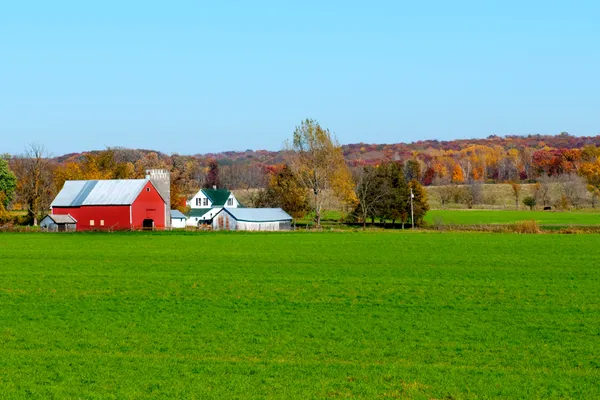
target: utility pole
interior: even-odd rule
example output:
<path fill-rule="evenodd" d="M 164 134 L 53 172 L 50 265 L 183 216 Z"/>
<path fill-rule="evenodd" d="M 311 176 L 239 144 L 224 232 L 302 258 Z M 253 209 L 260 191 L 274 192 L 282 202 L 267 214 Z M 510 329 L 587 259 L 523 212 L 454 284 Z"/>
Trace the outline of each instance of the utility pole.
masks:
<path fill-rule="evenodd" d="M 412 188 L 410 190 L 411 209 L 411 215 L 412 229 L 414 229 L 414 213 L 413 202 L 414 196 Z"/>

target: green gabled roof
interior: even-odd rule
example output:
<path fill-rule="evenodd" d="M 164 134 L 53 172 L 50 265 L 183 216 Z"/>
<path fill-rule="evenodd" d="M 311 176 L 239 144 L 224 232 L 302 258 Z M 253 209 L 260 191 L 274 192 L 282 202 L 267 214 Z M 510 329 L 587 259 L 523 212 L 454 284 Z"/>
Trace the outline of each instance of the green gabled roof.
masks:
<path fill-rule="evenodd" d="M 185 215 L 189 218 L 190 217 L 200 217 L 212 210 L 214 209 L 212 208 L 193 208 Z"/>
<path fill-rule="evenodd" d="M 212 203 L 212 207 L 224 206 L 231 193 L 229 190 L 223 189 L 202 189 L 203 193 L 209 198 Z"/>

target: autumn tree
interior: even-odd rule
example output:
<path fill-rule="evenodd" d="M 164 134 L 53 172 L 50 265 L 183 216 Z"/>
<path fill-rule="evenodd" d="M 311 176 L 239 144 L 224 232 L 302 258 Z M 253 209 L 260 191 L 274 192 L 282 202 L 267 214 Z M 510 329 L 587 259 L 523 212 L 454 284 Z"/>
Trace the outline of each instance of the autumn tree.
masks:
<path fill-rule="evenodd" d="M 219 167 L 218 162 L 214 159 L 210 159 L 208 163 L 208 169 L 205 182 L 203 188 L 214 188 L 212 187 L 220 188 Z"/>
<path fill-rule="evenodd" d="M 228 165 L 219 165 L 219 177 L 222 186 L 231 190 L 234 189 L 250 189 L 267 188 L 271 174 L 267 173 L 265 166 L 261 163 L 236 163 Z"/>
<path fill-rule="evenodd" d="M 582 164 L 579 170 L 580 175 L 586 178 L 588 184 L 592 185 L 600 189 L 600 158 L 593 161 L 586 162 L 582 163 Z M 590 151 L 588 148 L 587 150 L 589 153 Z"/>
<path fill-rule="evenodd" d="M 32 221 L 33 225 L 36 226 L 41 214 L 48 210 L 55 191 L 53 180 L 52 162 L 49 157 L 43 145 L 37 144 L 30 144 L 27 149 L 25 155 L 18 157 L 14 159 L 14 171 L 17 178 L 17 188 L 16 193 L 19 201 L 27 207 L 28 215 Z"/>
<path fill-rule="evenodd" d="M 433 183 L 435 176 L 435 171 L 433 167 L 429 167 L 425 170 L 422 181 L 425 186 L 429 186 Z"/>
<path fill-rule="evenodd" d="M 453 187 L 449 185 L 445 185 L 443 186 L 439 186 L 435 189 L 438 189 L 433 193 L 436 193 L 438 197 L 442 207 L 443 208 L 449 203 L 450 203 L 453 198 Z"/>
<path fill-rule="evenodd" d="M 421 175 L 421 171 L 419 162 L 414 159 L 412 159 L 405 162 L 404 167 L 404 174 L 406 181 L 410 181 L 414 179 L 419 180 Z"/>
<path fill-rule="evenodd" d="M 513 182 L 510 183 L 513 192 L 513 196 L 515 199 L 515 204 L 517 209 L 519 209 L 519 201 L 521 189 L 521 185 L 517 183 Z"/>
<path fill-rule="evenodd" d="M 146 175 L 146 170 L 151 169 L 169 169 L 166 161 L 165 157 L 161 157 L 158 153 L 154 152 L 147 152 L 142 158 L 138 159 L 135 163 L 135 173 L 137 178 L 142 178 Z"/>
<path fill-rule="evenodd" d="M 584 178 L 575 174 L 564 174 L 556 177 L 556 181 L 561 192 L 561 205 L 565 200 L 569 204 L 579 209 L 583 204 L 587 196 L 588 192 Z"/>
<path fill-rule="evenodd" d="M 460 183 L 464 183 L 464 176 L 463 171 L 460 165 L 456 163 L 453 167 L 452 174 L 452 182 L 455 183 L 459 184 Z"/>
<path fill-rule="evenodd" d="M 357 170 L 355 174 L 356 189 L 356 194 L 358 202 L 356 213 L 365 230 L 366 226 L 366 222 L 368 218 L 374 218 L 378 206 L 384 199 L 387 194 L 387 190 L 384 189 L 385 183 L 382 179 L 381 175 L 378 172 L 377 168 L 371 166 L 367 166 Z"/>
<path fill-rule="evenodd" d="M 258 192 L 254 202 L 254 207 L 280 207 L 292 216 L 296 220 L 303 217 L 310 208 L 307 196 L 307 192 L 287 165 L 284 165 L 273 170 L 270 176 L 268 187 Z"/>
<path fill-rule="evenodd" d="M 413 180 L 408 183 L 409 188 L 412 192 L 413 198 L 414 222 L 415 226 L 421 226 L 423 223 L 424 217 L 429 209 L 429 205 L 427 199 L 427 192 L 417 180 Z"/>
<path fill-rule="evenodd" d="M 320 228 L 324 197 L 324 192 L 330 191 L 341 200 L 350 205 L 356 203 L 356 197 L 350 172 L 345 162 L 341 148 L 337 141 L 327 129 L 323 129 L 316 121 L 307 118 L 294 131 L 292 141 L 285 144 L 285 148 L 289 166 L 303 188 L 310 190 L 312 194 L 312 208 L 315 213 L 316 226 Z"/>
<path fill-rule="evenodd" d="M 590 201 L 592 208 L 595 208 L 599 198 L 600 198 L 600 189 L 597 187 L 593 185 L 587 185 L 587 189 L 591 196 Z"/>
<path fill-rule="evenodd" d="M 535 183 L 533 187 L 534 191 L 533 193 L 537 205 L 541 202 L 544 207 L 549 206 L 551 202 L 550 191 L 549 179 L 547 176 L 543 176 Z"/>
<path fill-rule="evenodd" d="M 115 179 L 129 179 L 138 177 L 133 163 L 126 161 L 118 161 L 116 155 L 115 150 L 109 148 L 108 150 L 96 151 L 83 154 L 82 160 L 76 161 L 70 161 L 57 167 L 54 173 L 54 180 L 55 184 L 58 189 L 62 188 L 66 180 L 92 180 Z"/>

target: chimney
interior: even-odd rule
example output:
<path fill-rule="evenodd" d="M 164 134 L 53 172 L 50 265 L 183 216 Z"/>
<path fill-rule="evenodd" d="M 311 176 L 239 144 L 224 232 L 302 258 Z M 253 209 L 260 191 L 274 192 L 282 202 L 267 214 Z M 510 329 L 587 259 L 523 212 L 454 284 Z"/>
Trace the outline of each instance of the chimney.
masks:
<path fill-rule="evenodd" d="M 166 224 L 166 228 L 170 229 L 171 225 L 170 212 L 171 207 L 170 200 L 170 173 L 168 170 L 160 169 L 150 169 L 146 171 L 146 179 L 149 179 L 156 188 L 165 201 L 166 205 L 166 213 L 165 218 Z"/>
<path fill-rule="evenodd" d="M 213 189 L 216 190 L 217 188 L 217 186 L 215 185 L 213 185 Z"/>

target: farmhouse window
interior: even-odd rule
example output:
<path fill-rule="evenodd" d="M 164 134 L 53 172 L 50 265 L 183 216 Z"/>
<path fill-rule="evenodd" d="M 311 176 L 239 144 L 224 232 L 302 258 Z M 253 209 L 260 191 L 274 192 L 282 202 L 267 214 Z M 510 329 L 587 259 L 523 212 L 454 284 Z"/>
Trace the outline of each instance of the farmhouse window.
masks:
<path fill-rule="evenodd" d="M 198 198 L 196 198 L 196 206 L 200 206 L 200 199 Z"/>
<path fill-rule="evenodd" d="M 94 226 L 95 225 L 95 221 L 94 220 L 90 220 L 90 226 Z"/>
<path fill-rule="evenodd" d="M 204 206 L 208 206 L 208 198 L 204 198 L 203 200 L 203 204 Z"/>
<path fill-rule="evenodd" d="M 228 207 L 229 206 L 233 206 L 233 198 L 229 198 L 227 202 Z"/>

